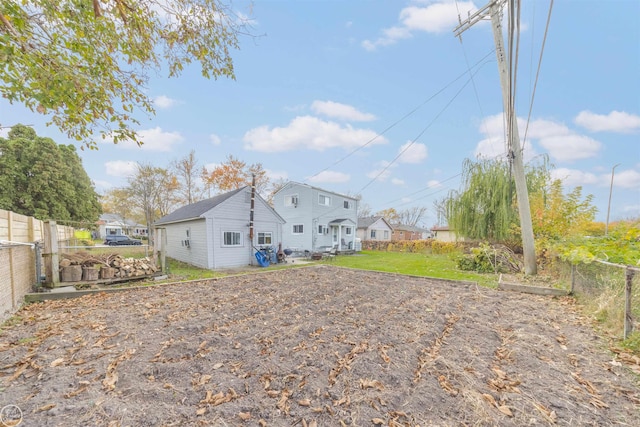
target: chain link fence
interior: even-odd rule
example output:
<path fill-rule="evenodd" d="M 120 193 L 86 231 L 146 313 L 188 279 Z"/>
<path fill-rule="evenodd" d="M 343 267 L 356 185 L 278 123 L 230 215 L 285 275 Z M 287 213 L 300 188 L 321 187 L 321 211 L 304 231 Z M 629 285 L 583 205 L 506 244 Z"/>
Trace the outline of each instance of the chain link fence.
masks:
<path fill-rule="evenodd" d="M 572 292 L 587 312 L 597 320 L 605 330 L 626 340 L 632 332 L 638 329 L 640 314 L 640 268 L 632 266 L 621 265 L 597 260 L 590 263 L 584 263 L 572 264 L 566 261 L 557 260 L 553 267 L 563 282 L 570 284 Z"/>

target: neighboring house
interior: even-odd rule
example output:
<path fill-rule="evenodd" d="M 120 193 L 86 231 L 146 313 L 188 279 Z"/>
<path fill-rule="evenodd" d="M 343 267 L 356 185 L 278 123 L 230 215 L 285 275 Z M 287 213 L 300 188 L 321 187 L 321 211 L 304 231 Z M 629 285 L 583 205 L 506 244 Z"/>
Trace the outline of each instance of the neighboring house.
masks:
<path fill-rule="evenodd" d="M 101 215 L 97 223 L 98 227 L 98 234 L 96 238 L 104 239 L 107 236 L 119 235 L 138 236 L 147 236 L 147 227 L 132 220 L 125 220 L 120 215 L 114 214 L 106 213 Z"/>
<path fill-rule="evenodd" d="M 355 239 L 357 220 L 357 199 L 355 198 L 297 182 L 287 182 L 273 197 L 273 207 L 286 222 L 283 231 L 283 247 L 301 251 L 306 250 L 313 251 L 325 251 L 337 245 L 338 251 L 347 251 L 355 249 Z"/>
<path fill-rule="evenodd" d="M 166 256 L 203 268 L 214 269 L 236 267 L 257 264 L 255 257 L 256 248 L 271 247 L 278 250 L 278 244 L 282 242 L 282 227 L 285 222 L 256 192 L 254 200 L 253 219 L 253 229 L 251 229 L 251 188 L 247 186 L 198 202 L 184 206 L 154 222 L 155 229 L 162 231 Z M 249 238 L 252 230 L 254 239 Z"/>
<path fill-rule="evenodd" d="M 394 224 L 393 227 L 392 240 L 396 241 L 401 240 L 422 240 L 427 239 L 431 237 L 431 233 L 427 230 L 423 228 L 415 226 L 398 224 Z"/>
<path fill-rule="evenodd" d="M 450 230 L 448 226 L 434 226 L 431 230 L 434 239 L 439 241 L 448 242 L 454 242 L 464 240 L 459 238 L 453 230 Z"/>
<path fill-rule="evenodd" d="M 381 216 L 370 216 L 372 217 L 358 218 L 357 233 L 357 237 L 364 241 L 391 241 L 393 230 L 392 226 Z"/>

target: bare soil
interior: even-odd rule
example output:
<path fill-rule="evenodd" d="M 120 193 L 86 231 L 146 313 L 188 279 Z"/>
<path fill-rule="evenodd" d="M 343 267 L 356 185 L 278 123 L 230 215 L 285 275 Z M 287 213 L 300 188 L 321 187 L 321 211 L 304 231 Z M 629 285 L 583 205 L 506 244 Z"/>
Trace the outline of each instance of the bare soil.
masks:
<path fill-rule="evenodd" d="M 23 426 L 357 426 L 494 426 L 559 425 L 584 426 L 640 426 L 640 392 L 636 375 L 607 350 L 607 344 L 575 309 L 572 298 L 542 297 L 480 288 L 475 285 L 320 265 L 194 282 L 188 282 L 30 305 L 18 312 L 19 319 L 0 331 L 0 406 L 15 404 L 23 411 Z"/>

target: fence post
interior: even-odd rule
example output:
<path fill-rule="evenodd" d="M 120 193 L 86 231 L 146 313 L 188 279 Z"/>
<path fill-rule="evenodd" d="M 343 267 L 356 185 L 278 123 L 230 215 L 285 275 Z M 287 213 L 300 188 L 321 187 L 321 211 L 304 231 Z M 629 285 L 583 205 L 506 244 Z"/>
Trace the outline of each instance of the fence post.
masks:
<path fill-rule="evenodd" d="M 633 319 L 631 309 L 632 285 L 632 281 L 634 274 L 633 270 L 627 267 L 625 278 L 626 279 L 625 286 L 625 304 L 624 327 L 624 339 L 626 340 L 633 331 Z"/>
<path fill-rule="evenodd" d="M 45 240 L 45 246 L 43 256 L 44 256 L 45 268 L 46 282 L 51 287 L 55 287 L 60 282 L 59 271 L 58 242 L 57 226 L 55 221 L 46 221 L 44 230 Z"/>

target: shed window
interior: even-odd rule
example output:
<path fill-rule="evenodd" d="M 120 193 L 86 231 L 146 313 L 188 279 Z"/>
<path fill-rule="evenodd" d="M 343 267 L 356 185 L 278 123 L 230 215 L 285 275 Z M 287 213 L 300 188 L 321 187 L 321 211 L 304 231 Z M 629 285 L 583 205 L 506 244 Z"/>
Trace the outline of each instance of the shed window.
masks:
<path fill-rule="evenodd" d="M 384 239 L 388 239 L 389 237 L 389 232 L 388 230 L 384 230 Z"/>
<path fill-rule="evenodd" d="M 242 233 L 240 232 L 224 232 L 223 235 L 223 246 L 241 246 L 242 244 Z"/>
<path fill-rule="evenodd" d="M 304 232 L 303 224 L 294 224 L 293 227 L 293 234 L 303 234 Z"/>
<path fill-rule="evenodd" d="M 272 243 L 272 233 L 270 232 L 258 232 L 258 245 L 271 245 Z"/>
<path fill-rule="evenodd" d="M 372 229 L 370 234 L 372 239 L 375 239 L 376 237 L 376 230 Z"/>

